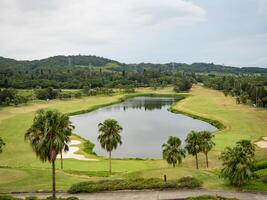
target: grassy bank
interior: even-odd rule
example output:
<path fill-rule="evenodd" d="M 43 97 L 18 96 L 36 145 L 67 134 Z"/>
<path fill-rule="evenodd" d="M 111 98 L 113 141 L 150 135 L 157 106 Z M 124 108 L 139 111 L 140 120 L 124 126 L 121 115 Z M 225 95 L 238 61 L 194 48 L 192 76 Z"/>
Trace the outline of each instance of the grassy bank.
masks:
<path fill-rule="evenodd" d="M 217 121 L 225 125 L 225 128 L 218 131 L 215 135 L 215 140 L 216 146 L 209 156 L 211 169 L 205 170 L 204 156 L 200 153 L 200 170 L 194 169 L 194 158 L 188 156 L 181 165 L 176 168 L 167 165 L 165 161 L 161 160 L 141 160 L 113 159 L 113 174 L 108 179 L 127 178 L 125 179 L 148 178 L 158 178 L 162 179 L 164 175 L 167 175 L 167 179 L 172 180 L 180 178 L 184 176 L 191 176 L 195 177 L 203 182 L 203 187 L 211 189 L 233 189 L 225 182 L 217 177 L 221 164 L 218 159 L 218 155 L 226 146 L 230 146 L 240 139 L 248 139 L 255 141 L 266 134 L 267 126 L 267 110 L 254 108 L 243 105 L 237 105 L 232 97 L 226 97 L 220 92 L 195 86 L 188 97 L 176 103 L 172 108 L 174 112 L 183 112 L 190 116 L 213 121 Z M 66 113 L 76 114 L 93 110 L 103 106 L 122 101 L 123 99 L 135 96 L 155 95 L 159 96 L 176 95 L 169 86 L 168 88 L 153 90 L 149 88 L 138 89 L 135 94 L 127 94 L 117 93 L 112 96 L 102 96 L 90 97 L 60 101 L 56 100 L 48 102 L 42 102 L 16 107 L 4 107 L 0 108 L 0 134 L 4 139 L 6 143 L 3 154 L 0 154 L 0 192 L 23 191 L 47 191 L 51 189 L 51 167 L 49 163 L 41 163 L 35 156 L 28 144 L 24 142 L 23 136 L 28 127 L 31 125 L 34 114 L 39 108 L 54 108 Z M 80 161 L 72 159 L 66 159 L 64 162 L 64 171 L 59 170 L 59 163 L 57 163 L 57 188 L 61 191 L 66 191 L 72 184 L 87 181 L 95 181 L 107 179 L 107 159 L 100 158 L 96 161 Z M 255 181 L 243 187 L 248 190 L 267 190 L 267 186 L 261 182 Z M 256 155 L 257 159 L 263 159 L 267 157 L 267 150 L 257 148 Z M 89 157 L 93 157 L 84 151 L 82 142 L 79 152 Z M 83 140 L 75 135 L 76 139 Z M 187 94 L 184 94 L 180 97 L 182 98 Z"/>

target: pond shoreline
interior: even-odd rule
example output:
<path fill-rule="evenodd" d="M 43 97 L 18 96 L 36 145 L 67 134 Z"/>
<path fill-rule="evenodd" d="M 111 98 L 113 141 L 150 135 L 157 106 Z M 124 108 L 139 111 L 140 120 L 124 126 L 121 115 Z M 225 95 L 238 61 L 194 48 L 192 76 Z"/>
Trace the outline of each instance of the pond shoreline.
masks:
<path fill-rule="evenodd" d="M 186 112 L 178 110 L 174 108 L 177 102 L 182 100 L 189 96 L 189 94 L 166 94 L 146 93 L 134 93 L 130 94 L 126 94 L 125 96 L 118 98 L 120 99 L 111 103 L 99 105 L 93 107 L 89 109 L 82 110 L 70 113 L 68 113 L 69 116 L 73 116 L 91 112 L 104 107 L 123 102 L 131 98 L 138 97 L 176 97 L 175 101 L 172 105 L 171 103 L 170 107 L 166 110 L 172 113 L 178 114 L 182 114 L 192 118 L 195 119 L 202 120 L 200 121 L 206 122 L 213 126 L 217 128 L 218 130 L 214 131 L 216 132 L 225 128 L 224 124 L 217 120 L 206 118 L 201 116 Z M 158 160 L 155 158 L 144 158 L 134 157 L 130 157 L 128 158 L 117 158 L 115 159 L 124 160 L 130 160 L 128 159 L 137 160 Z M 83 141 L 82 142 L 83 144 L 87 142 L 88 141 L 93 144 L 91 141 L 86 138 L 83 137 L 76 133 L 75 135 L 79 136 Z M 93 150 L 94 156 L 105 158 L 102 156 L 97 155 Z M 90 155 L 92 155 L 85 152 L 84 151 L 85 154 Z M 84 147 L 80 150 L 84 150 L 85 147 Z"/>

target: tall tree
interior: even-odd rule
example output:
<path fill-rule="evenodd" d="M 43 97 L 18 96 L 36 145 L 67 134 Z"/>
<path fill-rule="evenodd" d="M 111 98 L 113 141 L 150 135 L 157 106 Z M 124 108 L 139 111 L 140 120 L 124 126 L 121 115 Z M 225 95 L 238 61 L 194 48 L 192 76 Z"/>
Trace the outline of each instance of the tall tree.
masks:
<path fill-rule="evenodd" d="M 223 165 L 225 167 L 221 170 L 220 177 L 224 178 L 229 180 L 232 185 L 239 186 L 248 181 L 253 177 L 254 159 L 255 150 L 254 146 L 250 141 L 246 140 L 243 140 L 238 142 L 234 148 L 227 147 L 225 151 L 221 153 L 220 158 L 223 161 Z"/>
<path fill-rule="evenodd" d="M 199 168 L 198 163 L 198 154 L 201 150 L 201 135 L 200 133 L 195 131 L 191 131 L 187 136 L 186 141 L 185 139 L 186 144 L 185 148 L 188 152 L 190 154 L 194 156 L 195 156 L 196 167 L 197 169 Z"/>
<path fill-rule="evenodd" d="M 98 124 L 100 135 L 99 133 L 98 139 L 100 143 L 102 148 L 106 150 L 109 154 L 109 171 L 111 174 L 111 152 L 118 147 L 118 144 L 120 144 L 121 146 L 122 142 L 120 132 L 123 130 L 116 120 L 112 119 L 108 119 L 103 122 Z"/>
<path fill-rule="evenodd" d="M 1 154 L 3 150 L 3 146 L 5 146 L 5 144 L 4 140 L 0 137 L 0 152 Z"/>
<path fill-rule="evenodd" d="M 48 110 L 40 109 L 36 114 L 34 118 L 32 126 L 29 128 L 25 134 L 25 140 L 29 141 L 32 148 L 35 152 L 38 158 L 43 162 L 49 161 L 52 165 L 52 196 L 55 200 L 56 196 L 56 190 L 55 163 L 57 156 L 67 145 L 66 141 L 69 141 L 69 136 L 66 136 L 63 132 L 65 126 L 66 129 L 66 124 L 64 118 L 66 119 L 63 114 L 55 110 Z M 69 126 L 67 129 L 71 129 Z"/>
<path fill-rule="evenodd" d="M 172 164 L 174 168 L 178 162 L 179 164 L 182 163 L 182 158 L 184 158 L 186 154 L 184 149 L 181 148 L 181 141 L 178 137 L 170 136 L 167 142 L 162 145 L 163 151 L 163 157 L 167 162 L 168 164 Z"/>
<path fill-rule="evenodd" d="M 212 139 L 214 136 L 211 132 L 207 131 L 202 131 L 200 132 L 201 136 L 201 149 L 204 154 L 205 154 L 206 161 L 206 165 L 207 169 L 209 167 L 208 156 L 208 152 L 212 149 L 215 144 L 212 140 Z"/>

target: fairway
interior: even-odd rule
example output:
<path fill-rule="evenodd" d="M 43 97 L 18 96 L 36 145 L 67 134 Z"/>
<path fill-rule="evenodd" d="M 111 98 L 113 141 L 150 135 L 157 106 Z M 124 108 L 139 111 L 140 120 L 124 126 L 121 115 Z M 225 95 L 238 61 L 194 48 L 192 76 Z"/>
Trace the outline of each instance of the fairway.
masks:
<path fill-rule="evenodd" d="M 163 160 L 140 160 L 116 159 L 112 161 L 114 173 L 108 178 L 134 178 L 139 177 L 150 178 L 155 177 L 162 178 L 165 173 L 168 179 L 173 179 L 185 176 L 192 176 L 196 177 L 204 182 L 204 188 L 217 189 L 230 188 L 227 184 L 218 178 L 220 163 L 217 157 L 226 146 L 230 146 L 240 139 L 248 139 L 254 141 L 258 140 L 261 136 L 266 136 L 267 124 L 267 113 L 266 109 L 254 108 L 244 105 L 237 105 L 234 98 L 229 96 L 225 97 L 223 93 L 215 90 L 207 89 L 197 85 L 191 89 L 189 96 L 173 105 L 174 109 L 203 117 L 220 121 L 227 127 L 223 130 L 216 132 L 214 142 L 217 144 L 209 155 L 211 169 L 205 170 L 204 156 L 200 154 L 200 170 L 195 170 L 194 162 L 194 158 L 190 156 L 186 158 L 182 165 L 174 169 Z M 0 156 L 0 192 L 47 191 L 51 189 L 51 167 L 49 163 L 43 163 L 38 160 L 28 143 L 24 142 L 24 133 L 31 124 L 33 119 L 34 113 L 41 108 L 50 108 L 57 109 L 65 113 L 73 113 L 85 110 L 90 110 L 102 106 L 117 102 L 124 98 L 125 94 L 121 93 L 117 93 L 112 96 L 103 96 L 85 97 L 80 99 L 64 100 L 43 101 L 17 107 L 0 107 L 0 135 L 7 142 L 3 152 Z M 64 170 L 59 170 L 59 160 L 57 164 L 57 188 L 61 191 L 65 191 L 74 183 L 90 180 L 95 180 L 107 178 L 106 175 L 108 161 L 104 158 L 99 158 L 99 161 L 80 161 L 72 159 L 66 159 L 64 162 Z M 175 94 L 170 86 L 165 88 L 154 90 L 150 88 L 145 88 L 137 89 L 136 95 L 145 95 L 153 93 L 158 95 L 167 94 L 171 95 Z M 262 149 L 256 148 L 256 159 L 263 159 L 267 157 L 267 149 Z M 256 182 L 253 189 L 262 190 L 267 189 L 267 184 Z M 249 182 L 244 188 L 248 190 L 252 188 Z"/>

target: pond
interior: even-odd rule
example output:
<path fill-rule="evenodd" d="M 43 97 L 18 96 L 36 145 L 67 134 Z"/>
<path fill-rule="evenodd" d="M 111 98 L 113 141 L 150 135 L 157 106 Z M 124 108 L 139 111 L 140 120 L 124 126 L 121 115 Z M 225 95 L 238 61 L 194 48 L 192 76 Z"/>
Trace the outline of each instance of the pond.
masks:
<path fill-rule="evenodd" d="M 116 119 L 123 128 L 121 135 L 123 144 L 112 152 L 112 156 L 118 158 L 162 158 L 162 150 L 161 145 L 166 142 L 169 136 L 177 136 L 182 140 L 184 146 L 184 140 L 189 132 L 192 130 L 203 131 L 201 130 L 215 131 L 218 129 L 206 122 L 189 117 L 182 114 L 169 113 L 168 108 L 176 101 L 175 98 L 163 97 L 134 97 L 123 102 L 104 107 L 88 113 L 79 115 L 71 116 L 70 119 L 75 127 L 74 132 L 83 137 L 89 140 L 95 144 L 94 151 L 99 155 L 104 156 L 108 155 L 106 151 L 102 149 L 97 139 L 98 134 L 98 124 L 109 118 Z"/>

